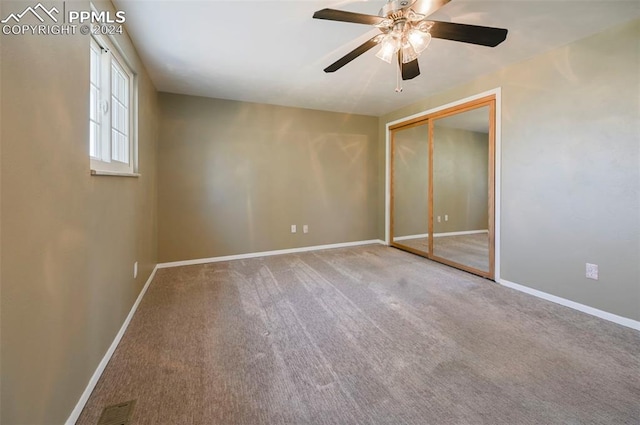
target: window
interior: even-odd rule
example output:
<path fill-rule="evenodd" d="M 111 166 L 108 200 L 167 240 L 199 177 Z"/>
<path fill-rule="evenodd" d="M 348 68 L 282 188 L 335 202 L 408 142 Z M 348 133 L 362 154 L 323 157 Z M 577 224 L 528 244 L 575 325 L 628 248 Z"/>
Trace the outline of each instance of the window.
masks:
<path fill-rule="evenodd" d="M 135 172 L 135 160 L 137 152 L 136 139 L 135 76 L 123 57 L 109 40 L 103 37 L 92 37 L 90 51 L 90 86 L 89 149 L 92 174 L 108 174 L 118 173 L 131 174 Z"/>

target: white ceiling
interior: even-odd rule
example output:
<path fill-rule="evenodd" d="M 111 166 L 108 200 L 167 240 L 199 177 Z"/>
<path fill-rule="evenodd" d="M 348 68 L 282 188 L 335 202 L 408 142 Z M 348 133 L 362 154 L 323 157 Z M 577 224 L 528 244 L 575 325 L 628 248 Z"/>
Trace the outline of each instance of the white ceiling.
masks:
<path fill-rule="evenodd" d="M 598 32 L 615 25 L 640 17 L 640 0 L 540 0 L 534 1 L 512 0 L 487 1 L 477 0 L 453 0 L 430 17 L 435 20 L 507 28 L 509 33 L 505 42 L 494 48 L 436 39 L 420 57 L 421 76 L 405 82 L 403 93 L 395 93 L 396 67 L 376 59 L 374 48 L 335 73 L 325 74 L 324 68 L 377 33 L 377 29 L 364 25 L 312 19 L 314 11 L 327 7 L 376 15 L 386 1 L 267 1 L 200 1 L 178 0 L 166 1 L 114 0 L 115 7 L 126 12 L 126 26 L 158 90 L 175 93 L 379 116 L 412 103 L 432 94 Z M 429 0 L 418 0 L 414 10 L 424 8 Z"/>

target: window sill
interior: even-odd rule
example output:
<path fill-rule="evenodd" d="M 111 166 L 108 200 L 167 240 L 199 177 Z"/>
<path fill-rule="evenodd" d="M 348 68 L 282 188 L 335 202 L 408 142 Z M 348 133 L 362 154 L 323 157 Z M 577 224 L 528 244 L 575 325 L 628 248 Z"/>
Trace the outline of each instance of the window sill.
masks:
<path fill-rule="evenodd" d="M 90 171 L 92 176 L 102 176 L 123 177 L 132 177 L 137 178 L 141 176 L 139 173 L 119 172 L 107 171 L 97 170 L 91 169 Z"/>

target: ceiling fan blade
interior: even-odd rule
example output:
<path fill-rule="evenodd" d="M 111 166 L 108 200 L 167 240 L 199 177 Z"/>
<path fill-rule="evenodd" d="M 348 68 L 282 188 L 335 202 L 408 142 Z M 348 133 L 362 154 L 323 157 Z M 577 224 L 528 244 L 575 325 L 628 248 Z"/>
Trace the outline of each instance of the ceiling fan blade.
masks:
<path fill-rule="evenodd" d="M 420 75 L 418 60 L 417 58 L 407 63 L 403 63 L 403 54 L 402 50 L 398 50 L 397 55 L 398 65 L 401 71 L 403 81 L 404 80 L 409 80 L 414 78 Z"/>
<path fill-rule="evenodd" d="M 434 23 L 429 32 L 433 37 L 491 47 L 495 47 L 505 40 L 507 35 L 508 29 L 479 26 L 455 23 L 448 22 L 432 21 Z"/>
<path fill-rule="evenodd" d="M 399 55 L 399 64 L 401 68 L 402 80 L 409 80 L 414 78 L 420 75 L 420 71 L 418 61 L 418 59 L 415 59 L 407 63 L 402 63 L 401 59 L 401 55 Z"/>
<path fill-rule="evenodd" d="M 325 8 L 314 13 L 313 18 L 318 19 L 364 24 L 372 25 L 376 25 L 382 22 L 384 18 L 374 15 L 370 15 L 333 9 Z"/>
<path fill-rule="evenodd" d="M 378 45 L 379 35 L 377 35 L 370 39 L 347 54 L 326 68 L 325 67 L 324 72 L 329 73 L 334 72 L 341 68 L 350 62 L 369 50 L 377 45 Z"/>

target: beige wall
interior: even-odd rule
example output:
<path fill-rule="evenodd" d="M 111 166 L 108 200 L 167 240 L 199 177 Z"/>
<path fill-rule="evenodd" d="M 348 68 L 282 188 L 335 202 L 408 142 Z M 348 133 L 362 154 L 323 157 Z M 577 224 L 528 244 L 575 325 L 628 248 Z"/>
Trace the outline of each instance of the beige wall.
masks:
<path fill-rule="evenodd" d="M 160 93 L 159 97 L 161 114 L 159 153 L 159 262 L 165 262 L 372 239 L 376 238 L 377 176 L 377 118 L 371 117 Z M 298 233 L 290 234 L 290 224 L 298 225 Z M 309 224 L 309 234 L 302 234 L 302 224 Z"/>
<path fill-rule="evenodd" d="M 385 123 L 498 87 L 502 87 L 502 228 L 501 278 L 634 320 L 640 320 L 640 143 L 640 102 L 638 94 L 640 86 L 640 21 L 636 20 L 573 43 L 436 95 L 379 118 L 380 146 L 384 146 L 384 129 Z M 378 236 L 384 235 L 384 174 L 379 181 L 379 205 Z M 585 262 L 599 264 L 600 281 L 586 280 Z M 384 170 L 384 153 L 380 150 L 379 168 Z"/>
<path fill-rule="evenodd" d="M 89 38 L 79 34 L 75 36 L 2 36 L 1 57 L 1 194 L 2 259 L 1 280 L 1 424 L 61 424 L 68 418 L 124 320 L 156 262 L 156 166 L 157 104 L 155 90 L 131 46 L 126 47 L 139 76 L 139 96 L 140 110 L 139 133 L 140 178 L 92 177 L 89 173 L 88 144 L 89 90 Z M 22 11 L 30 2 L 2 2 L 2 14 Z M 139 261 L 139 278 L 133 279 L 133 261 Z M 73 2 L 74 7 L 88 7 L 86 2 Z M 61 9 L 61 3 L 42 2 L 47 6 L 56 5 Z"/>

